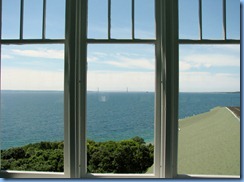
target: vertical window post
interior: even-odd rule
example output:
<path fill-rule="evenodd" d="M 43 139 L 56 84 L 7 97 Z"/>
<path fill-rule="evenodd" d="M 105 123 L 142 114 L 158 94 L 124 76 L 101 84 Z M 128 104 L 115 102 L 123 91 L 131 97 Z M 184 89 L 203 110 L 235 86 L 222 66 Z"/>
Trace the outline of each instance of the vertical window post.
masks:
<path fill-rule="evenodd" d="M 223 0 L 223 38 L 225 41 L 227 37 L 226 32 L 226 0 Z"/>
<path fill-rule="evenodd" d="M 179 81 L 179 63 L 178 58 L 179 60 L 178 36 L 178 0 L 166 0 L 165 3 L 164 10 L 166 13 L 165 21 L 166 25 L 166 37 L 164 37 L 165 41 L 163 47 L 167 46 L 164 50 L 163 54 L 165 54 L 166 72 L 166 108 L 165 106 L 166 112 L 166 139 L 165 148 L 166 146 L 165 153 L 165 178 L 175 178 L 177 174 L 177 156 L 178 134 L 178 103 Z"/>
<path fill-rule="evenodd" d="M 198 9 L 199 15 L 199 37 L 201 41 L 202 39 L 202 0 L 199 0 L 199 5 Z"/>
<path fill-rule="evenodd" d="M 157 24 L 156 33 L 157 38 L 156 49 L 157 68 L 156 93 L 159 94 L 156 101 L 156 115 L 159 114 L 160 122 L 156 122 L 155 131 L 159 133 L 161 138 L 159 140 L 160 144 L 158 151 L 155 152 L 156 162 L 160 163 L 154 166 L 160 166 L 159 171 L 156 168 L 154 172 L 159 174 L 160 178 L 171 178 L 177 176 L 177 149 L 178 127 L 178 83 L 179 85 L 178 77 L 179 73 L 178 68 L 178 6 L 178 0 L 156 0 L 156 20 Z M 158 152 L 161 156 L 157 156 Z M 159 161 L 156 159 L 159 157 Z"/>
<path fill-rule="evenodd" d="M 43 0 L 43 10 L 42 25 L 42 39 L 45 39 L 46 37 L 46 0 Z"/>
<path fill-rule="evenodd" d="M 76 97 L 76 81 L 77 83 L 76 74 L 76 58 L 77 60 L 76 51 L 76 46 L 75 48 L 77 37 L 76 29 L 77 9 L 77 0 L 70 0 L 66 2 L 66 16 L 65 39 L 65 83 L 64 87 L 65 93 L 64 97 L 65 101 L 64 116 L 65 120 L 64 125 L 64 144 L 65 142 L 64 149 L 64 170 L 67 175 L 72 178 L 77 177 L 77 156 L 78 154 L 76 148 L 76 131 L 75 133 L 76 125 L 76 104 L 77 106 Z"/>
<path fill-rule="evenodd" d="M 23 27 L 24 13 L 24 0 L 20 0 L 22 1 L 19 3 L 21 3 L 20 6 L 20 32 L 19 39 L 22 40 L 23 38 Z"/>
<path fill-rule="evenodd" d="M 79 104 L 78 111 L 79 115 L 78 120 L 78 130 L 77 147 L 79 147 L 79 163 L 80 161 L 79 168 L 79 177 L 85 177 L 87 172 L 87 151 L 86 130 L 86 102 L 87 80 L 87 24 L 88 0 L 82 0 L 84 1 L 79 1 L 79 5 L 80 9 L 79 14 L 79 19 L 78 17 L 79 22 L 77 22 L 78 26 L 77 30 L 79 29 L 77 37 L 78 39 L 77 43 L 78 63 L 78 70 L 79 68 L 78 75 L 78 90 L 77 90 L 79 97 L 77 97 L 78 99 Z"/>
<path fill-rule="evenodd" d="M 156 56 L 156 81 L 155 86 L 156 84 L 155 91 L 156 95 L 155 104 L 155 120 L 156 118 L 155 125 L 155 143 L 156 145 L 154 153 L 155 162 L 154 167 L 155 165 L 154 171 L 156 176 L 159 176 L 160 178 L 165 176 L 165 162 L 164 164 L 165 158 L 165 150 L 164 152 L 165 146 L 165 115 L 164 111 L 165 103 L 164 78 L 165 80 L 165 60 L 163 50 L 163 42 L 165 35 L 165 26 L 163 26 L 163 25 L 165 18 L 165 11 L 161 11 L 164 6 L 165 1 L 157 0 L 155 2 L 155 7 L 156 29 L 156 44 L 155 48 Z"/>

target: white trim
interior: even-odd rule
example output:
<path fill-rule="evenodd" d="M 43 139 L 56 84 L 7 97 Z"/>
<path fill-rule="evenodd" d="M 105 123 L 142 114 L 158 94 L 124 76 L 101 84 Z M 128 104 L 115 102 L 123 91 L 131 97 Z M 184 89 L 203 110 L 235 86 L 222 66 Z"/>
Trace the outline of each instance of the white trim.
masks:
<path fill-rule="evenodd" d="M 237 175 L 208 175 L 194 174 L 195 175 L 191 174 L 180 174 L 176 176 L 178 177 L 176 178 L 180 179 L 189 178 L 204 179 L 214 179 L 212 178 L 219 179 L 237 179 L 241 177 Z"/>
<path fill-rule="evenodd" d="M 162 94 L 162 79 L 165 75 L 165 73 L 162 74 L 163 66 L 162 68 L 163 58 L 161 51 L 162 41 L 151 40 L 143 39 L 130 39 L 126 40 L 122 39 L 86 39 L 86 27 L 87 23 L 86 18 L 86 12 L 83 8 L 83 16 L 79 17 L 81 24 L 81 26 L 78 25 L 78 29 L 83 28 L 79 35 L 83 36 L 79 38 L 81 47 L 78 51 L 83 51 L 77 55 L 81 55 L 84 57 L 78 57 L 79 73 L 80 77 L 79 78 L 81 84 L 79 84 L 79 88 L 77 92 L 82 94 L 77 97 L 80 103 L 79 108 L 77 112 L 79 112 L 79 132 L 81 137 L 81 141 L 77 140 L 81 145 L 79 154 L 80 168 L 81 171 L 80 176 L 82 178 L 157 178 L 164 176 L 164 159 L 161 157 L 164 156 L 164 152 L 161 151 L 165 149 L 163 142 L 164 141 L 161 130 L 163 121 L 162 120 L 162 114 L 164 111 L 164 107 L 161 107 L 162 101 L 161 102 Z M 86 113 L 83 111 L 86 111 L 86 75 L 83 74 L 86 73 L 86 50 L 87 44 L 105 44 L 103 43 L 116 44 L 151 44 L 155 44 L 156 63 L 155 80 L 156 89 L 155 90 L 155 122 L 155 129 L 154 134 L 155 138 L 154 149 L 155 149 L 154 156 L 154 174 L 98 174 L 94 173 L 88 174 L 87 169 L 86 140 Z M 157 27 L 165 27 L 160 24 L 165 23 L 160 14 L 159 20 L 157 20 Z M 156 11 L 156 2 L 155 5 L 155 17 L 156 19 L 161 12 L 160 6 Z M 161 35 L 162 34 L 161 29 L 158 31 L 158 39 L 161 40 L 163 39 Z M 83 1 L 85 7 L 86 6 L 87 0 Z M 156 0 L 157 2 L 161 2 L 161 0 Z M 83 98 L 81 100 L 80 96 Z"/>
<path fill-rule="evenodd" d="M 165 104 L 165 98 L 164 94 L 165 92 L 164 88 L 165 80 L 165 62 L 164 55 L 162 51 L 162 40 L 163 40 L 165 36 L 164 32 L 164 26 L 162 26 L 162 22 L 164 22 L 164 11 L 161 11 L 161 9 L 163 1 L 159 0 L 155 0 L 155 7 L 156 29 L 156 43 L 155 47 L 156 65 L 155 95 L 155 117 L 154 138 L 155 136 L 154 142 L 155 140 L 154 149 L 154 172 L 156 176 L 161 178 L 165 176 L 165 151 L 164 153 L 165 145 L 165 114 L 164 110 Z"/>
<path fill-rule="evenodd" d="M 224 107 L 237 119 L 240 123 L 240 118 L 237 117 L 236 114 L 227 107 Z"/>
<path fill-rule="evenodd" d="M 63 173 L 51 172 L 43 172 L 27 171 L 12 171 L 9 170 L 5 171 L 1 171 L 0 173 L 0 177 L 3 178 L 67 178 L 68 176 Z"/>
<path fill-rule="evenodd" d="M 78 174 L 77 172 L 77 177 L 80 178 L 84 178 L 87 172 L 87 152 L 86 125 L 86 106 L 87 78 L 87 27 L 87 23 L 88 0 L 78 1 L 79 13 L 77 19 L 78 19 L 77 28 L 78 35 L 77 36 L 77 54 L 78 52 L 77 58 L 78 72 L 77 76 L 78 82 L 77 95 L 78 103 L 79 105 L 77 109 L 78 119 L 78 126 L 77 130 L 78 128 L 77 143 L 76 143 L 78 150 L 78 157 L 77 161 L 79 161 L 79 166 L 77 166 Z"/>
<path fill-rule="evenodd" d="M 64 124 L 64 171 L 67 177 L 74 178 L 76 175 L 77 152 L 76 151 L 76 131 L 75 133 L 76 125 L 76 76 L 75 78 L 76 72 L 76 68 L 77 68 L 75 60 L 76 60 L 76 51 L 74 42 L 77 40 L 75 31 L 76 23 L 76 15 L 77 9 L 76 0 L 70 0 L 66 2 L 66 16 L 65 39 L 65 82 L 64 87 L 65 85 L 64 94 L 65 94 L 64 99 L 64 119 L 65 117 Z"/>
<path fill-rule="evenodd" d="M 128 178 L 126 179 L 131 178 L 138 178 L 136 179 L 141 178 L 159 178 L 155 176 L 157 175 L 151 174 L 109 174 L 93 173 L 87 173 L 85 177 L 86 178 L 94 178 L 92 179 L 97 178 L 124 178 L 124 179 Z"/>

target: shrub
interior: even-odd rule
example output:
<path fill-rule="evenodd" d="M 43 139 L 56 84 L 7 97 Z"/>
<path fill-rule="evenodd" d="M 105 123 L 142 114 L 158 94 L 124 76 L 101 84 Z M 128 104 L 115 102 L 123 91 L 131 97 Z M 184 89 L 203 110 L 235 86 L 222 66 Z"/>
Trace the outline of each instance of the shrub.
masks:
<path fill-rule="evenodd" d="M 153 144 L 146 144 L 142 138 L 138 137 L 135 137 L 131 139 L 115 142 L 116 141 L 97 142 L 90 140 L 87 141 L 87 167 L 88 172 L 93 173 L 144 173 L 153 163 Z M 39 142 L 41 143 L 30 144 L 23 147 L 19 147 L 1 151 L 1 170 L 14 170 L 37 171 L 44 171 L 63 172 L 64 168 L 63 149 L 63 142 Z"/>

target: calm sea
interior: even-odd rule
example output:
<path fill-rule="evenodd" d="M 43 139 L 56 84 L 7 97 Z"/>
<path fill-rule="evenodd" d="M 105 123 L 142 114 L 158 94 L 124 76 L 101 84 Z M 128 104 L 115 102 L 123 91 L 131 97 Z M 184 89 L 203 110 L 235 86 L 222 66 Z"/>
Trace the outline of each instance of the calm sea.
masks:
<path fill-rule="evenodd" d="M 1 149 L 3 149 L 43 141 L 59 141 L 63 140 L 64 127 L 63 110 L 63 92 L 33 91 L 2 91 L 1 96 L 1 116 L 0 129 Z M 87 138 L 97 141 L 116 140 L 127 139 L 135 136 L 139 136 L 144 138 L 146 142 L 152 142 L 154 137 L 154 94 L 141 92 L 135 93 L 103 93 L 89 92 L 87 96 Z M 240 93 L 180 93 L 179 98 L 179 119 L 206 112 L 217 106 L 240 106 Z"/>

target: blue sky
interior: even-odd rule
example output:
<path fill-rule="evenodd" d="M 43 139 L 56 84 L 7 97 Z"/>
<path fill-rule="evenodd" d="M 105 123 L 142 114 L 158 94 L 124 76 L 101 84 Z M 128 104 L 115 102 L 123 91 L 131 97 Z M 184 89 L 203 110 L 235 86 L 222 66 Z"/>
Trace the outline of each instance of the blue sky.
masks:
<path fill-rule="evenodd" d="M 118 91 L 123 91 L 128 88 L 131 91 L 154 91 L 155 56 L 154 45 L 97 45 L 93 44 L 88 46 L 88 90 Z M 1 88 L 11 90 L 63 90 L 64 58 L 64 45 L 2 45 L 2 73 Z M 188 92 L 223 91 L 240 91 L 240 45 L 214 45 L 208 46 L 184 45 L 180 45 L 180 91 Z M 112 0 L 111 25 L 111 37 L 116 38 L 127 39 L 131 38 L 131 0 Z M 203 0 L 203 38 L 221 39 L 223 35 L 222 28 L 222 0 Z M 135 0 L 135 38 L 151 39 L 155 38 L 153 0 Z M 197 0 L 179 0 L 179 18 L 180 38 L 188 38 L 197 39 L 199 35 L 197 9 L 198 5 Z M 88 29 L 88 38 L 107 38 L 107 0 L 89 0 Z M 47 38 L 64 38 L 65 0 L 47 0 L 47 21 L 46 34 Z M 24 38 L 28 39 L 37 38 L 41 38 L 42 32 L 42 1 L 25 0 L 24 29 Z M 3 0 L 3 22 L 2 37 L 8 39 L 18 38 L 19 34 L 19 11 L 20 0 Z M 238 15 L 240 1 L 236 0 L 227 0 L 227 28 L 228 32 L 227 37 L 235 39 L 240 37 L 240 18 Z"/>

